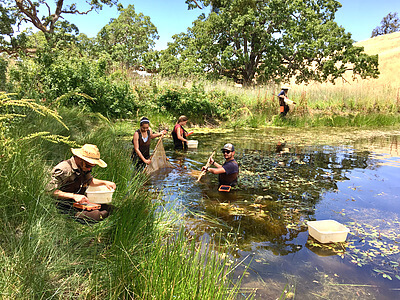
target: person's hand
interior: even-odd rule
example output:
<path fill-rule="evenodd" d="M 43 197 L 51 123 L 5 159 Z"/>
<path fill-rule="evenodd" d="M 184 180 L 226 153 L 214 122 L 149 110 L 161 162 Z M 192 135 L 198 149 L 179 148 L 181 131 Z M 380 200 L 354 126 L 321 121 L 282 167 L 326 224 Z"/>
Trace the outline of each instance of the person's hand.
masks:
<path fill-rule="evenodd" d="M 89 202 L 88 198 L 84 195 L 78 194 L 74 194 L 74 197 L 73 198 L 75 202 L 82 204 L 89 203 Z"/>
<path fill-rule="evenodd" d="M 144 161 L 148 166 L 151 162 L 151 160 L 149 159 L 145 159 Z"/>
<path fill-rule="evenodd" d="M 104 185 L 110 190 L 115 190 L 116 188 L 116 184 L 113 182 L 109 181 L 105 181 Z"/>
<path fill-rule="evenodd" d="M 202 167 L 202 171 L 208 171 L 208 167 L 204 166 Z"/>
<path fill-rule="evenodd" d="M 167 130 L 165 129 L 160 133 L 163 135 L 167 134 Z"/>
<path fill-rule="evenodd" d="M 215 163 L 214 159 L 213 159 L 210 157 L 208 161 L 209 164 L 212 165 Z"/>

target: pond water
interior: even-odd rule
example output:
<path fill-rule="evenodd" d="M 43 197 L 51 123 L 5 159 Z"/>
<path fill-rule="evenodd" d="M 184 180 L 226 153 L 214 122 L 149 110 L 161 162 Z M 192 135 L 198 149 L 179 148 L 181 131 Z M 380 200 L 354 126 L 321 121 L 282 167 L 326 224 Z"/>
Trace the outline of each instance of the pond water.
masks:
<path fill-rule="evenodd" d="M 189 232 L 207 240 L 231 244 L 233 251 L 228 254 L 233 264 L 241 263 L 235 270 L 236 277 L 244 273 L 242 284 L 243 297 L 253 292 L 257 299 L 297 298 L 302 299 L 400 299 L 400 197 L 400 131 L 348 130 L 326 129 L 321 130 L 268 128 L 260 129 L 214 131 L 210 130 L 197 131 L 191 138 L 199 141 L 198 149 L 184 152 L 172 151 L 172 141 L 166 138 L 164 144 L 168 158 L 177 167 L 167 172 L 158 172 L 152 176 L 151 183 L 155 189 L 163 190 L 163 201 L 175 206 L 181 204 L 187 209 L 184 220 Z M 216 150 L 215 160 L 221 164 L 224 160 L 220 149 L 227 142 L 234 143 L 236 152 L 235 156 L 240 166 L 239 186 L 228 193 L 218 192 L 217 175 L 207 174 L 197 183 L 197 175 L 212 151 Z M 350 232 L 345 243 L 331 244 L 321 244 L 309 237 L 306 221 L 332 219 L 348 226 Z"/>

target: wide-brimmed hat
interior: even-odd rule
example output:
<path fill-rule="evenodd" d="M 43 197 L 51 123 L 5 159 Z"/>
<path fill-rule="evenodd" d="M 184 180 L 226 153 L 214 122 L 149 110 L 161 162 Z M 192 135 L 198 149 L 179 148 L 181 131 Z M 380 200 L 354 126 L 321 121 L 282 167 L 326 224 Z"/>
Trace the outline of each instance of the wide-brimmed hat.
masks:
<path fill-rule="evenodd" d="M 96 145 L 88 144 L 86 144 L 80 148 L 71 148 L 72 153 L 76 156 L 91 164 L 95 164 L 103 168 L 107 167 L 107 164 L 101 159 L 100 158 L 100 153 Z"/>
<path fill-rule="evenodd" d="M 230 143 L 226 143 L 228 144 L 225 144 L 223 148 L 220 150 L 228 150 L 232 152 L 235 151 L 234 148 L 234 146 Z"/>
<path fill-rule="evenodd" d="M 284 85 L 280 88 L 283 90 L 289 90 L 290 88 L 288 85 Z"/>

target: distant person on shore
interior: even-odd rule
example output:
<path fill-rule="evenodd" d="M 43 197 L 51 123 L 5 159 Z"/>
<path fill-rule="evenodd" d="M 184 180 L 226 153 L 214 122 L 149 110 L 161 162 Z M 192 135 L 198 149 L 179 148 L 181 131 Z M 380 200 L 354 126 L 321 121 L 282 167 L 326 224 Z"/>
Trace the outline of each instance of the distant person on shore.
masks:
<path fill-rule="evenodd" d="M 174 149 L 176 150 L 180 150 L 187 149 L 187 139 L 186 139 L 188 135 L 187 131 L 185 130 L 183 126 L 186 126 L 188 119 L 186 116 L 182 115 L 183 116 L 180 116 L 171 134 L 172 134 L 173 139 L 174 143 Z"/>
<path fill-rule="evenodd" d="M 280 108 L 280 115 L 281 117 L 285 117 L 289 111 L 290 110 L 289 105 L 290 104 L 295 104 L 293 101 L 289 100 L 288 95 L 288 90 L 291 89 L 287 86 L 282 86 L 282 90 L 281 91 L 278 95 Z"/>
<path fill-rule="evenodd" d="M 131 157 L 134 163 L 137 167 L 141 167 L 143 168 L 151 162 L 150 157 L 150 144 L 151 140 L 162 135 L 166 133 L 166 130 L 164 130 L 160 133 L 153 133 L 150 127 L 150 121 L 146 117 L 142 117 L 140 121 L 140 127 L 134 134 L 132 141 L 134 148 Z"/>
<path fill-rule="evenodd" d="M 55 166 L 51 172 L 51 180 L 45 189 L 51 192 L 54 198 L 58 199 L 57 207 L 65 213 L 73 212 L 77 218 L 99 221 L 107 217 L 112 206 L 106 204 L 102 204 L 100 209 L 90 211 L 84 210 L 79 210 L 73 207 L 73 203 L 86 204 L 89 202 L 85 195 L 86 189 L 90 186 L 99 186 L 104 185 L 111 190 L 116 190 L 116 184 L 110 181 L 97 179 L 92 176 L 91 172 L 93 167 L 98 166 L 104 168 L 108 165 L 100 158 L 100 153 L 96 145 L 86 144 L 82 147 L 76 149 L 72 148 L 73 157 L 67 160 L 61 162 Z"/>
<path fill-rule="evenodd" d="M 218 164 L 211 157 L 209 163 L 209 164 L 215 166 L 215 168 L 208 168 L 204 166 L 201 169 L 209 172 L 213 174 L 219 174 L 219 185 L 225 185 L 236 186 L 239 173 L 239 168 L 238 164 L 234 158 L 235 152 L 234 146 L 230 143 L 226 143 L 221 150 L 224 156 L 225 160 L 223 165 Z"/>

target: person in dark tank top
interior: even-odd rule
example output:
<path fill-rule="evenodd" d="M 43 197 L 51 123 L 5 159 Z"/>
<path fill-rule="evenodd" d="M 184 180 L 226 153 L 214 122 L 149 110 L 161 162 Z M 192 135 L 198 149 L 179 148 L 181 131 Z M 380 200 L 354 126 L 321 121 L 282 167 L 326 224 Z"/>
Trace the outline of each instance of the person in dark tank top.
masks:
<path fill-rule="evenodd" d="M 187 123 L 188 119 L 186 116 L 182 115 L 183 116 L 180 116 L 171 134 L 172 134 L 173 139 L 174 143 L 174 149 L 176 150 L 180 150 L 187 149 L 187 132 L 184 128 L 184 127 Z"/>
<path fill-rule="evenodd" d="M 134 134 L 132 141 L 134 148 L 131 157 L 133 161 L 137 166 L 144 167 L 151 163 L 150 156 L 150 146 L 151 140 L 162 135 L 166 133 L 166 130 L 164 130 L 160 133 L 153 133 L 150 127 L 150 122 L 148 118 L 144 117 L 140 119 L 140 127 Z"/>

